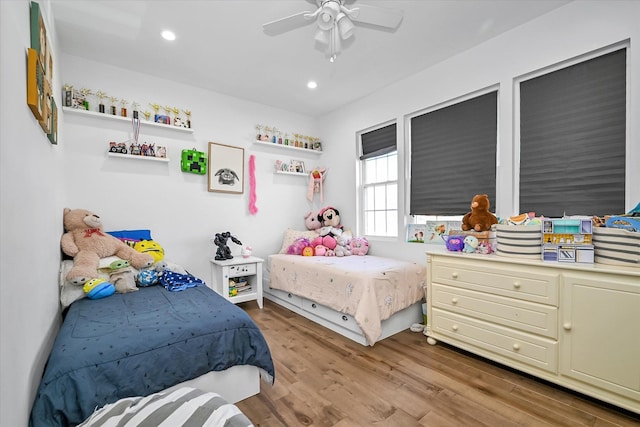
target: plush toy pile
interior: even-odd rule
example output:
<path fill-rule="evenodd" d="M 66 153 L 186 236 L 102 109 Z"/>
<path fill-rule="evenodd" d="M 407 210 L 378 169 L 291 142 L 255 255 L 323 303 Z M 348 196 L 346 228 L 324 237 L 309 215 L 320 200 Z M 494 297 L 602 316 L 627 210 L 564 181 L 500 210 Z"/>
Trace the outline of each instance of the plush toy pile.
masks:
<path fill-rule="evenodd" d="M 353 255 L 364 255 L 368 252 L 369 244 L 366 238 L 362 237 L 353 238 L 350 230 L 345 229 L 341 223 L 340 212 L 335 208 L 330 206 L 324 208 L 317 212 L 309 212 L 304 216 L 306 226 L 308 230 L 314 230 L 318 232 L 318 236 L 312 239 L 301 237 L 295 240 L 287 249 L 287 254 L 310 256 L 336 256 L 341 257 Z"/>
<path fill-rule="evenodd" d="M 65 208 L 63 217 L 65 232 L 61 239 L 61 247 L 64 253 L 73 258 L 74 264 L 72 269 L 67 274 L 66 279 L 73 284 L 82 285 L 90 279 L 98 278 L 98 268 L 100 259 L 111 256 L 116 256 L 121 259 L 129 261 L 134 268 L 140 269 L 149 267 L 154 264 L 154 259 L 151 255 L 139 252 L 124 243 L 120 240 L 108 234 L 103 232 L 101 218 L 88 210 L 80 209 L 72 209 Z"/>

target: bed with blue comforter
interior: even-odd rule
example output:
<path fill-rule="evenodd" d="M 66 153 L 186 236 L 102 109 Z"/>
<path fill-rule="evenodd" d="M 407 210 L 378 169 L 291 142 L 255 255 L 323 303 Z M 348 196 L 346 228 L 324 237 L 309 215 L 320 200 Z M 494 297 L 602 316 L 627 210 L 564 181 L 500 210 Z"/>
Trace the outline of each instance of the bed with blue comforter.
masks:
<path fill-rule="evenodd" d="M 31 413 L 30 426 L 34 427 L 75 425 L 81 423 L 98 408 L 126 397 L 149 395 L 212 371 L 221 371 L 236 365 L 252 365 L 259 368 L 267 382 L 273 383 L 274 367 L 269 348 L 260 330 L 244 311 L 205 286 L 197 286 L 178 292 L 172 292 L 161 286 L 150 286 L 133 293 L 117 294 L 98 300 L 82 299 L 75 302 L 69 308 L 49 358 Z"/>

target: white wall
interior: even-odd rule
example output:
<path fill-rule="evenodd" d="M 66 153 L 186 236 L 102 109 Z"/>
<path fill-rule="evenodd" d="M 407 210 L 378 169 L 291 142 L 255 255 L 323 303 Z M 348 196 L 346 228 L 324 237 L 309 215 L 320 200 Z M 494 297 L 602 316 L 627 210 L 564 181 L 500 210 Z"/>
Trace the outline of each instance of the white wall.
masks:
<path fill-rule="evenodd" d="M 334 204 L 340 207 L 342 217 L 356 218 L 356 193 L 338 192 L 337 188 L 356 187 L 357 177 L 354 171 L 356 150 L 356 132 L 393 119 L 398 121 L 399 156 L 408 145 L 404 123 L 405 117 L 412 113 L 499 83 L 499 158 L 496 212 L 500 217 L 519 214 L 514 194 L 514 123 L 513 78 L 628 39 L 633 40 L 628 52 L 629 100 L 628 116 L 626 210 L 632 209 L 640 200 L 640 171 L 637 166 L 640 162 L 640 122 L 634 118 L 640 115 L 640 53 L 635 45 L 640 39 L 640 1 L 576 1 L 468 51 L 366 97 L 322 118 L 320 124 L 325 140 L 331 142 L 325 155 L 331 158 L 333 179 L 327 183 L 327 191 L 336 197 Z M 422 261 L 428 245 L 403 243 L 404 236 L 402 231 L 400 238 L 392 241 L 373 240 L 370 251 L 379 255 L 402 257 Z M 406 176 L 406 170 L 400 170 L 399 176 Z M 401 191 L 401 205 L 406 203 Z M 420 55 L 418 42 L 415 53 Z M 446 176 L 441 183 L 446 186 Z M 423 43 L 438 42 L 430 40 Z"/>
<path fill-rule="evenodd" d="M 210 280 L 210 258 L 214 256 L 216 247 L 210 241 L 217 232 L 229 231 L 244 243 L 253 247 L 254 255 L 262 257 L 279 250 L 283 231 L 293 224 L 304 230 L 303 214 L 309 209 L 306 197 L 307 182 L 303 177 L 274 175 L 273 168 L 276 159 L 300 158 L 310 167 L 320 161 L 319 157 L 303 151 L 293 152 L 254 144 L 257 123 L 275 126 L 280 129 L 312 135 L 319 135 L 314 118 L 269 107 L 189 86 L 183 85 L 72 56 L 63 55 L 61 61 L 63 84 L 103 91 L 116 97 L 139 101 L 142 110 L 151 111 L 150 102 L 191 110 L 193 134 L 183 133 L 168 129 L 142 125 L 139 140 L 168 147 L 169 163 L 107 157 L 108 141 L 125 141 L 133 136 L 130 122 L 99 119 L 68 113 L 64 114 L 65 134 L 64 180 L 68 195 L 65 201 L 69 208 L 85 208 L 96 212 L 102 217 L 105 230 L 149 228 L 155 241 L 164 246 L 166 258 L 182 265 L 195 275 L 206 281 Z M 245 148 L 245 186 L 243 195 L 212 192 L 207 191 L 207 176 L 182 172 L 180 168 L 181 150 L 194 148 L 207 153 L 209 141 Z M 255 155 L 258 213 L 254 216 L 249 214 L 249 182 L 248 161 L 251 154 Z M 240 247 L 229 242 L 232 251 L 239 251 Z"/>
<path fill-rule="evenodd" d="M 60 259 L 59 244 L 62 227 L 62 203 L 66 197 L 65 186 L 61 174 L 63 146 L 52 146 L 26 104 L 26 50 L 30 45 L 29 18 L 30 4 L 28 0 L 0 1 L 0 61 L 2 68 L 0 77 L 0 242 L 0 426 L 26 426 L 31 404 L 59 324 L 57 274 Z M 47 0 L 39 3 L 46 21 L 55 60 L 56 56 L 55 30 L 50 24 Z M 58 69 L 53 74 L 55 90 L 59 90 Z"/>

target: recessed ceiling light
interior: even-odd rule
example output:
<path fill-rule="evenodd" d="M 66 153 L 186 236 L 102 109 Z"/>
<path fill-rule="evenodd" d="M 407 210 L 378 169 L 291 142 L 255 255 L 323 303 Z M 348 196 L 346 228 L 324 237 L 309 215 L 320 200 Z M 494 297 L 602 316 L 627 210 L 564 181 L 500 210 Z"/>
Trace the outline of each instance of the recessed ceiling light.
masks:
<path fill-rule="evenodd" d="M 317 83 L 314 81 L 310 81 L 307 83 L 307 87 L 310 89 L 314 89 L 317 88 Z"/>
<path fill-rule="evenodd" d="M 176 39 L 176 37 L 174 33 L 170 31 L 166 30 L 161 32 L 161 34 L 164 39 L 172 41 Z"/>

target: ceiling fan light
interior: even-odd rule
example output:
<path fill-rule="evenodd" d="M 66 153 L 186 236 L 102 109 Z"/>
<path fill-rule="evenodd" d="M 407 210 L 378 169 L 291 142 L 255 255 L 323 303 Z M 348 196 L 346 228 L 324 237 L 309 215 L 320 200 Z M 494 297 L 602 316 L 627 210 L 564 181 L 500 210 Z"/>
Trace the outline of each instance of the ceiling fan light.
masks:
<path fill-rule="evenodd" d="M 333 26 L 335 22 L 337 16 L 340 11 L 340 6 L 332 1 L 324 4 L 322 7 L 317 19 L 318 27 L 324 30 L 330 30 Z"/>
<path fill-rule="evenodd" d="M 318 28 L 315 34 L 314 39 L 319 42 L 323 44 L 328 44 L 329 42 L 329 32 Z"/>
<path fill-rule="evenodd" d="M 348 39 L 353 35 L 354 31 L 354 25 L 348 17 L 344 13 L 340 13 L 336 19 L 337 25 L 342 39 Z"/>

